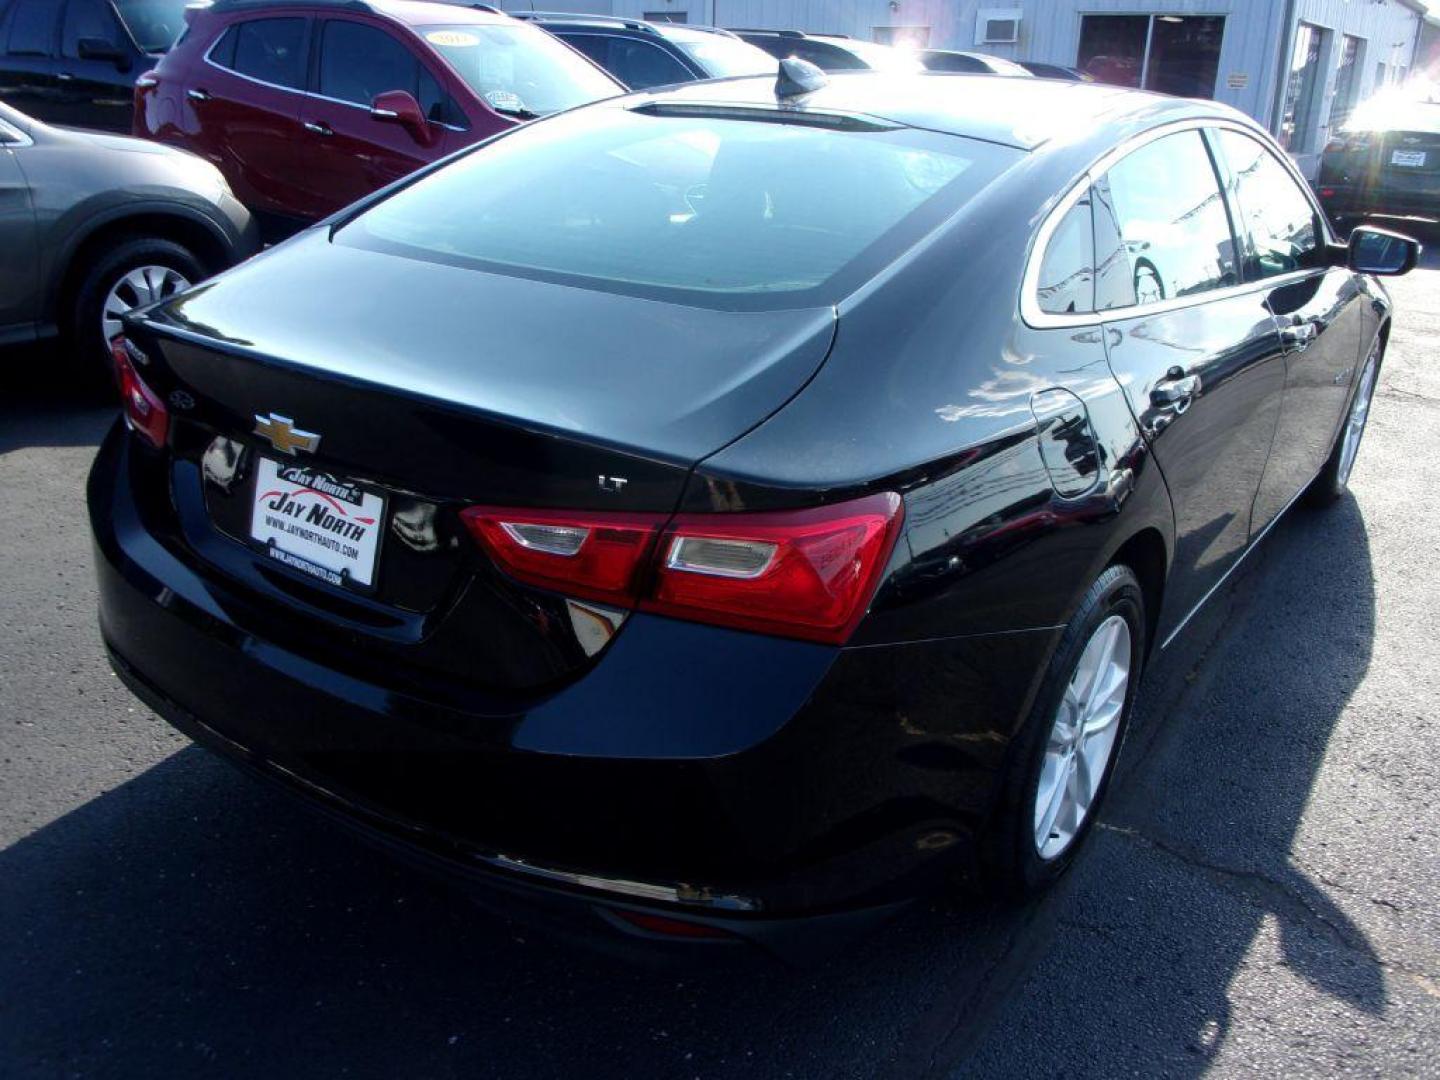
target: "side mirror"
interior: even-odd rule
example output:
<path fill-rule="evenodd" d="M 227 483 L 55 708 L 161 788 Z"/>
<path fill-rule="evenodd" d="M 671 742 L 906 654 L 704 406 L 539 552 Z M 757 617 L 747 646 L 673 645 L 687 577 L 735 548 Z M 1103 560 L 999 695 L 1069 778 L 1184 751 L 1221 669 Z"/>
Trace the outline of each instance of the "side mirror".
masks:
<path fill-rule="evenodd" d="M 429 147 L 435 140 L 435 134 L 416 99 L 407 91 L 389 91 L 376 96 L 371 104 L 370 117 L 379 122 L 397 124 L 404 128 L 419 145 Z"/>
<path fill-rule="evenodd" d="M 78 41 L 77 48 L 79 58 L 86 60 L 109 61 L 115 64 L 118 69 L 125 71 L 130 65 L 130 59 L 127 53 L 113 42 L 102 38 L 83 38 Z"/>
<path fill-rule="evenodd" d="M 1359 226 L 1352 232 L 1348 246 L 1348 265 L 1351 270 L 1372 275 L 1395 276 L 1407 273 L 1416 265 L 1422 251 L 1422 245 L 1412 238 L 1384 229 L 1368 226 Z"/>

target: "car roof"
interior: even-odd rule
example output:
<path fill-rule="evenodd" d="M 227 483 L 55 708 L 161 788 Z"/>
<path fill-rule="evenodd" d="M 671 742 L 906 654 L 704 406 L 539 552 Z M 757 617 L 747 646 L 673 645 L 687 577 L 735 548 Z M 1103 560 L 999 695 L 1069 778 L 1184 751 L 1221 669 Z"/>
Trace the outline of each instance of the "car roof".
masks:
<path fill-rule="evenodd" d="M 368 13 L 386 17 L 403 24 L 412 26 L 467 23 L 503 23 L 512 21 L 510 17 L 495 7 L 477 1 L 472 3 L 461 0 L 216 0 L 204 6 L 217 14 L 237 12 L 263 12 L 271 9 L 290 8 Z"/>
<path fill-rule="evenodd" d="M 649 37 L 658 37 L 681 42 L 701 42 L 718 36 L 736 40 L 738 35 L 716 27 L 645 20 L 610 15 L 543 11 L 517 11 L 512 14 L 523 21 L 532 21 L 548 29 L 555 30 L 585 29 L 602 30 L 619 34 L 629 33 Z"/>
<path fill-rule="evenodd" d="M 1215 102 L 1184 99 L 1101 84 L 1039 79 L 1019 79 L 1003 75 L 930 72 L 912 75 L 863 71 L 831 73 L 823 86 L 800 97 L 777 102 L 773 77 L 747 77 L 705 81 L 618 99 L 633 105 L 637 98 L 668 103 L 763 108 L 870 117 L 892 123 L 984 140 L 1030 151 L 1057 137 L 1093 130 L 1099 125 L 1211 116 L 1255 126 L 1241 112 Z"/>

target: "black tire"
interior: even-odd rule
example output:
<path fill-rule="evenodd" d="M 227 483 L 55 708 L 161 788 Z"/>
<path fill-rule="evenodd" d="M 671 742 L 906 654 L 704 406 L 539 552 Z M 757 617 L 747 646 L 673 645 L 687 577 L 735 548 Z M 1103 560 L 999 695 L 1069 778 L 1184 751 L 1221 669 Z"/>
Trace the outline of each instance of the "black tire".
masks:
<path fill-rule="evenodd" d="M 96 253 L 74 293 L 66 324 L 66 339 L 72 355 L 85 373 L 110 373 L 109 343 L 105 339 L 101 326 L 103 304 L 110 291 L 124 275 L 138 268 L 151 265 L 169 267 L 194 285 L 209 275 L 201 262 L 188 248 L 174 241 L 150 237 L 131 237 L 118 240 L 111 246 Z"/>
<path fill-rule="evenodd" d="M 1368 391 L 1372 398 L 1378 386 L 1379 376 L 1383 365 L 1384 345 L 1378 338 L 1356 378 L 1354 390 L 1347 400 L 1345 412 L 1326 463 L 1304 494 L 1304 502 L 1313 508 L 1322 509 L 1339 501 L 1348 492 L 1349 474 L 1344 467 L 1345 435 L 1359 394 L 1365 390 L 1366 367 L 1373 360 L 1375 367 L 1374 377 Z M 1355 448 L 1357 452 L 1364 433 L 1363 428 Z"/>
<path fill-rule="evenodd" d="M 1069 867 L 1101 811 L 1123 745 L 1140 679 L 1142 662 L 1146 652 L 1145 595 L 1133 570 L 1118 564 L 1107 569 L 1088 590 L 1053 655 L 1033 707 L 1015 740 L 999 807 L 984 848 L 988 883 L 1002 894 L 1021 898 L 1050 886 Z M 1067 848 L 1050 858 L 1042 858 L 1035 837 L 1036 797 L 1052 726 L 1066 689 L 1084 651 L 1096 631 L 1112 614 L 1123 617 L 1131 634 L 1129 677 L 1113 746 L 1089 810 Z"/>

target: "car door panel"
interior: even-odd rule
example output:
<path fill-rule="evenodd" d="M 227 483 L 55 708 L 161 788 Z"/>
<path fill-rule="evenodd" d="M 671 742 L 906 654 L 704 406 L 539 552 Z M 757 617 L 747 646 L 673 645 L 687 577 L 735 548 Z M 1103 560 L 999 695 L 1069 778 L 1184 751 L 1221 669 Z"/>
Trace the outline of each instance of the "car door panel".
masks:
<path fill-rule="evenodd" d="M 1318 473 L 1329 456 L 1361 359 L 1364 297 L 1355 274 L 1336 268 L 1281 285 L 1268 291 L 1268 301 L 1286 348 L 1287 380 L 1275 444 L 1255 506 L 1253 526 L 1257 533 L 1291 502 Z"/>
<path fill-rule="evenodd" d="M 62 22 L 60 53 L 56 75 L 56 122 L 73 126 L 129 133 L 132 127 L 133 87 L 141 61 L 109 6 L 97 0 L 68 0 Z M 83 40 L 100 40 L 113 46 L 125 56 L 117 60 L 81 58 L 79 43 Z"/>
<path fill-rule="evenodd" d="M 401 124 L 375 119 L 369 106 L 380 93 L 403 90 L 420 100 L 440 93 L 438 80 L 404 44 L 383 28 L 360 20 L 327 19 L 320 26 L 320 55 L 315 92 L 306 96 L 302 114 L 307 202 L 313 216 L 325 216 L 408 174 L 447 151 L 454 133 L 442 123 L 429 124 L 430 144 L 425 146 Z M 422 78 L 434 89 L 429 94 L 419 91 Z"/>
<path fill-rule="evenodd" d="M 1270 455 L 1285 385 L 1285 357 L 1264 288 L 1241 289 L 1234 236 L 1218 178 L 1201 132 L 1191 129 L 1148 142 L 1120 161 L 1092 186 L 1097 257 L 1096 302 L 1104 318 L 1109 362 L 1167 482 L 1175 517 L 1175 552 L 1159 629 L 1164 641 L 1242 557 L 1251 537 L 1251 509 Z"/>
<path fill-rule="evenodd" d="M 38 289 L 36 258 L 35 220 L 28 184 L 13 149 L 0 145 L 0 341 L 15 336 L 27 336 L 37 317 Z M 6 131 L 0 128 L 0 139 L 5 138 Z"/>
<path fill-rule="evenodd" d="M 58 31 L 59 7 L 53 0 L 17 0 L 9 9 L 0 25 L 0 100 L 43 122 L 57 122 L 58 83 L 55 76 L 56 50 Z"/>
<path fill-rule="evenodd" d="M 1365 299 L 1358 277 L 1347 269 L 1328 266 L 1327 239 L 1321 214 L 1304 186 L 1274 152 L 1250 135 L 1227 127 L 1210 132 L 1224 174 L 1227 199 L 1239 232 L 1246 277 L 1266 285 L 1266 299 L 1286 351 L 1286 383 L 1274 446 L 1254 507 L 1251 532 L 1257 536 L 1314 478 L 1328 459 L 1357 369 L 1365 320 Z"/>
<path fill-rule="evenodd" d="M 1251 536 L 1251 507 L 1269 457 L 1285 382 L 1285 361 L 1278 334 L 1261 291 L 1154 315 L 1145 315 L 1106 324 L 1110 362 L 1160 466 L 1172 495 L 1177 540 L 1162 638 L 1212 589 L 1243 553 Z M 1168 388 L 1187 378 L 1196 380 L 1197 390 L 1183 407 L 1164 400 Z"/>
<path fill-rule="evenodd" d="M 293 60 L 292 50 L 303 57 L 307 44 L 306 19 L 293 17 L 251 20 L 233 25 L 189 75 L 182 126 L 190 136 L 190 147 L 216 164 L 225 174 L 238 198 L 253 210 L 287 215 L 301 200 L 304 184 L 297 149 L 304 139 L 301 121 L 303 66 L 293 87 L 276 80 L 289 78 L 281 61 Z M 259 24 L 301 23 L 298 34 L 295 27 L 271 28 Z"/>

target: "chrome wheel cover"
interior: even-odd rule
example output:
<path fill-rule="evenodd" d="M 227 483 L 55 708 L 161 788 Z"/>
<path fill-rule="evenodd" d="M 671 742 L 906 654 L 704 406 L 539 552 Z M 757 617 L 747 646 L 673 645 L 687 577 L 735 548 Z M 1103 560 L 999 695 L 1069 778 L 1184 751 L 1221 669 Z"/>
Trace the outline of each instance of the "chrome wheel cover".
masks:
<path fill-rule="evenodd" d="M 1342 440 L 1337 479 L 1340 488 L 1347 486 L 1365 429 L 1377 378 L 1379 349 L 1377 345 L 1368 358 L 1342 433 Z"/>
<path fill-rule="evenodd" d="M 1048 737 L 1035 798 L 1033 822 L 1035 848 L 1042 859 L 1055 859 L 1069 848 L 1089 814 L 1112 757 L 1128 692 L 1131 662 L 1131 634 L 1125 618 L 1112 614 L 1097 627 L 1083 650 L 1068 683 Z"/>
<path fill-rule="evenodd" d="M 121 316 L 132 309 L 172 296 L 190 287 L 189 280 L 171 267 L 156 265 L 147 265 L 132 269 L 120 278 L 109 291 L 102 306 L 102 331 L 106 342 L 112 341 L 122 330 Z"/>

